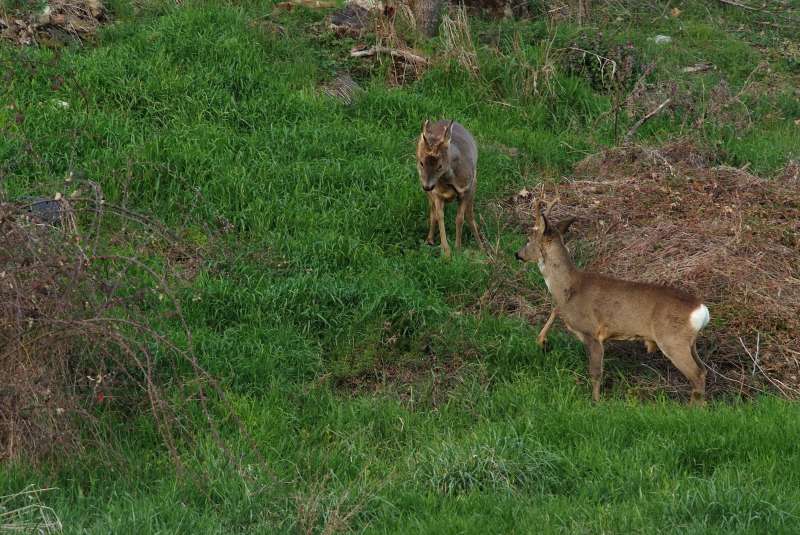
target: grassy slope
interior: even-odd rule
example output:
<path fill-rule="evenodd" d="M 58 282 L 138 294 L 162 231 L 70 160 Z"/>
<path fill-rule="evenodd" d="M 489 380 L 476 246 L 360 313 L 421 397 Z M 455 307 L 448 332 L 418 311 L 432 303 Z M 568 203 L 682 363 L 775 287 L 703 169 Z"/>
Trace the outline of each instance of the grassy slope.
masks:
<path fill-rule="evenodd" d="M 518 319 L 469 312 L 486 287 L 490 268 L 474 249 L 447 262 L 421 243 L 427 226 L 411 153 L 422 117 L 456 116 L 474 132 L 481 147 L 479 206 L 568 169 L 586 151 L 611 142 L 611 122 L 591 123 L 611 102 L 578 80 L 559 75 L 552 98 L 521 97 L 512 64 L 481 48 L 485 80 L 473 82 L 459 69 L 438 69 L 404 89 L 386 89 L 379 72 L 365 82 L 367 93 L 353 109 L 345 109 L 318 95 L 316 87 L 344 57 L 348 44 L 311 36 L 306 28 L 322 16 L 311 12 L 280 17 L 290 38 L 272 36 L 246 25 L 267 7 L 189 6 L 126 18 L 106 31 L 98 48 L 65 51 L 55 62 L 47 50 L 0 48 L 0 57 L 13 72 L 2 99 L 16 103 L 26 117 L 0 144 L 10 192 L 49 190 L 71 165 L 86 168 L 112 198 L 119 198 L 129 163 L 135 180 L 129 185 L 131 203 L 195 234 L 226 219 L 235 226 L 228 253 L 215 253 L 186 298 L 187 316 L 196 335 L 203 364 L 223 378 L 242 415 L 263 448 L 280 483 L 243 484 L 228 474 L 212 450 L 196 453 L 198 463 L 206 463 L 213 485 L 209 493 L 174 480 L 168 460 L 143 428 L 124 433 L 128 460 L 115 470 L 98 467 L 91 453 L 56 471 L 38 471 L 20 467 L 0 473 L 0 494 L 31 483 L 61 487 L 49 499 L 70 532 L 176 531 L 199 532 L 290 530 L 302 527 L 304 517 L 321 524 L 356 507 L 346 524 L 379 532 L 646 531 L 666 527 L 696 532 L 786 532 L 800 530 L 800 421 L 797 406 L 766 398 L 752 403 L 716 403 L 705 411 L 692 411 L 669 399 L 636 402 L 620 384 L 599 407 L 590 405 L 582 349 L 566 335 L 555 334 L 555 348 L 545 356 L 533 345 L 534 330 Z M 686 9 L 680 22 L 645 11 L 624 13 L 617 38 L 630 38 L 660 63 L 657 75 L 666 79 L 687 62 L 712 59 L 721 70 L 691 84 L 712 84 L 723 75 L 738 89 L 763 56 L 733 32 L 721 32 L 739 23 L 737 12 Z M 797 152 L 796 101 L 780 95 L 752 106 L 756 127 L 743 135 L 721 125 L 708 125 L 698 134 L 718 143 L 722 160 L 770 173 Z M 391 385 L 377 395 L 349 396 L 319 378 L 344 377 L 385 364 L 432 360 L 462 363 L 454 389 L 443 390 L 425 375 L 400 399 Z M 498 47 L 508 49 L 514 30 L 522 33 L 527 57 L 539 57 L 548 32 L 542 24 L 479 24 L 476 33 L 499 36 Z M 485 209 L 487 233 L 508 257 L 523 238 L 508 229 L 500 235 Z M 676 134 L 681 122 L 664 117 L 647 124 L 639 135 L 655 140 Z M 647 43 L 647 36 L 669 32 L 678 42 L 669 52 Z M 51 90 L 50 79 L 59 74 L 69 80 L 62 89 Z M 51 104 L 53 97 L 71 102 L 68 114 Z M 517 159 L 503 154 L 499 144 L 519 148 Z M 11 124 L 13 113 L 3 107 L 0 119 Z M 773 67 L 791 72 L 792 67 L 774 60 Z"/>

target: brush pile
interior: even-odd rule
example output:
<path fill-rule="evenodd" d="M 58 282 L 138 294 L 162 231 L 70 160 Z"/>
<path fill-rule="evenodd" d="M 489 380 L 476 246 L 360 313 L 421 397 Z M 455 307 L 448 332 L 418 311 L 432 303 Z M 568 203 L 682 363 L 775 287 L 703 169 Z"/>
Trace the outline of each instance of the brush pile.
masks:
<path fill-rule="evenodd" d="M 187 328 L 173 287 L 180 283 L 181 266 L 193 266 L 192 252 L 156 222 L 105 201 L 97 183 L 69 179 L 60 194 L 49 200 L 7 201 L 0 196 L 0 357 L 0 460 L 23 458 L 30 462 L 66 452 L 74 453 L 90 444 L 100 451 L 115 452 L 110 422 L 142 422 L 145 429 L 156 429 L 177 463 L 180 447 L 217 434 L 214 413 L 222 394 L 212 378 L 198 365 L 192 351 L 191 333 Z M 201 424 L 196 424 L 189 414 L 199 415 Z"/>
<path fill-rule="evenodd" d="M 769 387 L 787 397 L 800 398 L 800 184 L 796 162 L 790 162 L 783 173 L 769 181 L 741 169 L 713 165 L 711 156 L 689 142 L 676 142 L 658 149 L 635 146 L 617 147 L 589 157 L 577 165 L 574 179 L 558 188 L 561 200 L 554 209 L 554 218 L 577 217 L 578 248 L 586 252 L 588 268 L 626 279 L 669 284 L 688 290 L 706 300 L 713 320 L 703 333 L 706 363 L 717 373 L 708 375 L 711 382 L 720 377 L 742 393 Z M 510 201 L 524 226 L 532 223 L 533 194 L 522 192 Z"/>
<path fill-rule="evenodd" d="M 13 14 L 0 11 L 0 36 L 4 39 L 23 46 L 54 41 L 64 41 L 71 38 L 80 41 L 86 40 L 95 34 L 100 26 L 108 20 L 107 12 L 100 0 L 48 0 L 41 11 L 37 12 L 27 11 Z"/>

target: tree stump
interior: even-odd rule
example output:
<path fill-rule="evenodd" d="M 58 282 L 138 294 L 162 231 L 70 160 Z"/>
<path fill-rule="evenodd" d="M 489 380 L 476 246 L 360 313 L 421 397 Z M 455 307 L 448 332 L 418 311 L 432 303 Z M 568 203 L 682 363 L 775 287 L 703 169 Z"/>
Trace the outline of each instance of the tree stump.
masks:
<path fill-rule="evenodd" d="M 428 38 L 434 37 L 437 32 L 441 10 L 443 5 L 443 0 L 415 0 L 413 4 L 414 15 L 418 31 L 424 36 Z"/>

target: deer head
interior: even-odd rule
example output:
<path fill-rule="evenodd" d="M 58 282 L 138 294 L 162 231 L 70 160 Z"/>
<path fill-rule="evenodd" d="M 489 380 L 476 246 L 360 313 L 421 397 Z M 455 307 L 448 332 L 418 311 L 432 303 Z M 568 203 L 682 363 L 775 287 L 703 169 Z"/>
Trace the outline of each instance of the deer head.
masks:
<path fill-rule="evenodd" d="M 554 247 L 564 248 L 563 237 L 576 218 L 569 218 L 557 223 L 551 223 L 549 217 L 553 207 L 557 201 L 556 199 L 547 203 L 543 213 L 541 203 L 538 198 L 534 204 L 533 210 L 534 216 L 534 226 L 525 245 L 515 255 L 518 260 L 525 262 L 537 262 L 541 268 L 545 259 L 548 255 L 548 251 Z"/>
<path fill-rule="evenodd" d="M 451 171 L 449 150 L 452 134 L 452 128 L 454 121 L 450 120 L 449 124 L 438 123 L 433 126 L 427 119 L 423 126 L 417 149 L 417 163 L 421 185 L 425 191 L 432 191 L 437 185 L 441 177 Z"/>

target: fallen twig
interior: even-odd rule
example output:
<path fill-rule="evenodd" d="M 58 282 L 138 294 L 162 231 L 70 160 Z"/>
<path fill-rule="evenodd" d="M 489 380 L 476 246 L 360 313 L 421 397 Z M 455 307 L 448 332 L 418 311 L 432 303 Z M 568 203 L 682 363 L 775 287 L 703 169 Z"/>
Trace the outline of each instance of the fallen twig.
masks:
<path fill-rule="evenodd" d="M 10 495 L 0 496 L 0 532 L 40 533 L 45 534 L 62 532 L 63 526 L 57 514 L 52 508 L 42 504 L 39 494 L 59 489 L 53 488 L 36 489 L 31 484 L 22 491 Z"/>
<path fill-rule="evenodd" d="M 751 357 L 753 361 L 753 367 L 750 375 L 755 375 L 756 370 L 758 365 L 760 348 L 760 332 L 757 332 L 755 355 Z M 741 343 L 741 337 L 740 340 Z"/>
<path fill-rule="evenodd" d="M 320 0 L 293 0 L 289 1 L 281 2 L 275 5 L 275 7 L 289 10 L 300 6 L 312 9 L 326 9 L 333 8 L 337 6 L 336 2 Z"/>
<path fill-rule="evenodd" d="M 642 125 L 649 120 L 654 116 L 660 112 L 665 106 L 671 102 L 671 98 L 667 98 L 667 99 L 654 109 L 648 113 L 636 122 L 627 133 L 624 139 L 624 142 L 627 143 L 635 134 Z"/>
<path fill-rule="evenodd" d="M 777 17 L 787 20 L 796 22 L 800 22 L 798 19 L 784 14 L 771 11 L 743 4 L 734 0 L 718 0 L 720 3 L 731 6 L 751 11 L 758 12 Z"/>
<path fill-rule="evenodd" d="M 740 3 L 733 0 L 718 0 L 720 3 L 740 8 L 753 11 L 759 11 L 766 12 L 760 9 L 745 5 Z"/>
<path fill-rule="evenodd" d="M 704 72 L 709 70 L 713 68 L 713 65 L 709 63 L 698 63 L 691 66 L 684 67 L 681 72 L 687 73 L 691 73 Z"/>
<path fill-rule="evenodd" d="M 605 66 L 609 63 L 611 66 L 611 72 L 610 77 L 613 78 L 616 72 L 617 66 L 617 62 L 607 57 L 603 56 L 591 51 L 576 47 L 572 46 L 566 49 L 580 52 L 593 56 L 597 59 L 601 69 L 601 73 L 605 74 Z"/>
<path fill-rule="evenodd" d="M 758 362 L 758 350 L 759 340 L 757 340 L 757 344 L 756 355 L 754 356 L 746 346 L 741 337 L 737 337 L 743 349 L 753 362 L 754 368 L 752 369 L 760 371 L 763 376 L 783 395 L 787 397 L 786 391 L 792 392 L 796 395 L 798 391 L 779 380 L 773 378 L 765 372 Z"/>
<path fill-rule="evenodd" d="M 430 62 L 428 59 L 405 50 L 396 49 L 383 46 L 374 46 L 366 49 L 357 47 L 351 50 L 350 57 L 367 57 L 376 55 L 381 53 L 385 54 L 389 54 L 393 57 L 398 57 L 410 62 L 426 65 Z"/>

